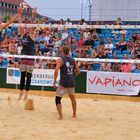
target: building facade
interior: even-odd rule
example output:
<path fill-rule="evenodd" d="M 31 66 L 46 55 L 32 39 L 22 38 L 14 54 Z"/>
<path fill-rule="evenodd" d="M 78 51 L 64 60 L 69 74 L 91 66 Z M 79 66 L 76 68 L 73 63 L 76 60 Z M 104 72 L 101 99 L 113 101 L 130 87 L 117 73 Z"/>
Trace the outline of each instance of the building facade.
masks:
<path fill-rule="evenodd" d="M 17 9 L 20 5 L 23 1 L 24 2 L 26 3 L 24 0 L 0 0 L 0 18 L 3 19 L 6 17 L 10 17 L 10 18 L 17 14 Z M 25 9 L 23 15 L 23 20 L 28 19 L 28 20 L 32 20 L 31 8 L 27 3 L 28 7 L 28 8 Z M 36 20 L 38 20 L 43 18 L 43 19 L 47 17 L 43 16 L 42 16 L 37 13 L 35 21 Z M 51 21 L 54 19 L 47 18 Z"/>
<path fill-rule="evenodd" d="M 134 0 L 136 1 L 130 0 L 91 0 L 93 1 L 92 4 L 92 20 L 95 21 L 111 21 L 116 20 L 119 16 L 124 21 L 139 21 L 140 17 L 140 0 Z"/>

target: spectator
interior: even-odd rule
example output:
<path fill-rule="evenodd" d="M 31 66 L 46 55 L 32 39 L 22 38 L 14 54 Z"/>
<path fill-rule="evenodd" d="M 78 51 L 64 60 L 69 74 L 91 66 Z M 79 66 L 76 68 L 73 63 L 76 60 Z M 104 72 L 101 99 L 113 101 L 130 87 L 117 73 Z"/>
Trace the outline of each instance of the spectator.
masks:
<path fill-rule="evenodd" d="M 60 48 L 61 48 L 62 43 L 58 36 L 55 36 L 54 49 L 57 50 Z"/>
<path fill-rule="evenodd" d="M 76 52 L 78 49 L 78 45 L 75 39 L 72 39 L 72 41 L 70 43 L 71 52 L 72 54 Z"/>
<path fill-rule="evenodd" d="M 125 37 L 126 37 L 127 33 L 128 33 L 126 29 L 125 31 L 124 27 L 120 32 L 120 36 L 121 35 Z"/>
<path fill-rule="evenodd" d="M 105 41 L 103 37 L 100 39 L 100 41 L 99 45 L 105 46 Z"/>
<path fill-rule="evenodd" d="M 81 25 L 87 25 L 85 21 L 85 19 L 81 19 L 80 23 L 78 24 Z"/>
<path fill-rule="evenodd" d="M 88 38 L 85 42 L 85 47 L 89 49 L 94 47 L 94 40 L 92 38 L 91 33 L 88 37 Z"/>
<path fill-rule="evenodd" d="M 122 66 L 121 70 L 123 71 L 121 72 L 130 73 L 132 72 L 132 64 L 128 63 L 124 63 Z"/>
<path fill-rule="evenodd" d="M 112 68 L 112 72 L 121 72 L 121 66 L 118 62 L 114 62 L 116 63 L 113 63 Z"/>
<path fill-rule="evenodd" d="M 68 18 L 66 22 L 66 25 L 72 25 L 72 23 L 69 18 Z"/>
<path fill-rule="evenodd" d="M 68 33 L 66 29 L 64 29 L 62 33 L 62 41 L 66 40 L 68 37 Z"/>
<path fill-rule="evenodd" d="M 105 50 L 106 56 L 108 54 L 112 54 L 112 49 L 113 51 L 114 45 L 113 46 L 112 42 L 111 38 L 108 38 L 108 42 L 109 43 L 105 44 Z"/>
<path fill-rule="evenodd" d="M 127 50 L 127 42 L 126 42 L 124 37 L 122 37 L 121 41 L 116 44 L 117 45 L 117 49 L 123 51 L 123 50 Z"/>
<path fill-rule="evenodd" d="M 96 41 L 98 40 L 98 34 L 94 28 L 92 35 L 93 40 Z"/>
<path fill-rule="evenodd" d="M 115 25 L 122 25 L 122 22 L 121 17 L 118 17 L 114 24 Z"/>
<path fill-rule="evenodd" d="M 37 59 L 34 66 L 36 69 L 40 69 L 41 67 L 41 60 L 39 59 Z"/>
<path fill-rule="evenodd" d="M 65 21 L 61 18 L 59 22 L 59 25 L 65 25 Z"/>
<path fill-rule="evenodd" d="M 110 64 L 106 62 L 105 62 L 103 63 L 102 63 L 100 67 L 100 71 L 108 71 L 109 73 L 110 69 Z"/>
<path fill-rule="evenodd" d="M 47 42 L 44 42 L 44 48 L 40 49 L 42 55 L 44 55 L 44 53 L 48 53 L 49 51 L 48 45 Z"/>
<path fill-rule="evenodd" d="M 117 53 L 114 52 L 113 55 L 113 59 L 117 59 Z"/>
<path fill-rule="evenodd" d="M 78 46 L 79 49 L 84 48 L 84 45 L 85 41 L 83 36 L 81 36 L 79 41 L 77 42 Z"/>
<path fill-rule="evenodd" d="M 44 38 L 44 41 L 49 42 L 50 38 L 50 31 L 46 31 L 46 34 Z"/>
<path fill-rule="evenodd" d="M 134 44 L 134 39 L 132 38 L 130 38 L 128 43 L 127 46 L 127 50 L 131 53 L 134 47 L 135 43 Z"/>
<path fill-rule="evenodd" d="M 55 57 L 56 56 L 55 52 L 54 52 L 52 47 L 49 47 L 49 52 L 47 52 L 47 56 L 50 57 Z"/>
<path fill-rule="evenodd" d="M 133 32 L 132 37 L 132 38 L 134 41 L 135 43 L 137 40 L 137 38 L 138 36 L 136 32 Z"/>

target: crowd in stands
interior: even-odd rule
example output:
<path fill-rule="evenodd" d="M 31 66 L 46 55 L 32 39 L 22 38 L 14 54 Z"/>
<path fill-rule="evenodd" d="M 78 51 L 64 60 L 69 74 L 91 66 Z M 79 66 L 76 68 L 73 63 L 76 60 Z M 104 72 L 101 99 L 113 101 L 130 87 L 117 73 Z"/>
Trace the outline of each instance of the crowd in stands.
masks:
<path fill-rule="evenodd" d="M 70 56 L 76 58 L 95 58 L 106 59 L 104 58 L 111 59 L 140 59 L 140 29 L 82 29 L 72 28 L 68 29 L 64 28 L 65 29 L 53 28 L 37 27 L 34 28 L 35 38 L 35 45 L 34 47 L 35 51 L 35 55 L 39 56 L 54 57 L 58 57 L 62 56 L 61 49 L 64 45 L 70 46 L 71 50 Z M 78 64 L 81 70 L 107 71 L 120 72 L 136 72 L 134 73 L 140 72 L 140 66 L 138 63 L 134 64 L 128 63 L 107 63 L 109 62 L 102 63 L 90 61 L 88 62 L 82 61 L 78 61 Z M 4 37 L 5 35 L 5 39 L 1 42 L 0 47 L 0 54 L 16 54 L 21 55 L 22 45 L 21 36 L 18 31 L 17 27 L 12 26 L 1 31 Z M 54 69 L 56 64 L 56 60 L 45 60 L 37 59 L 35 64 L 35 68 Z M 0 57 L 0 67 L 18 67 L 20 60 L 16 58 L 4 58 Z M 61 18 L 59 25 L 60 24 L 73 25 L 69 18 L 66 22 Z M 86 25 L 86 22 L 82 19 L 79 24 L 82 25 Z M 122 24 L 119 18 L 115 23 L 115 25 Z M 39 23 L 43 23 L 50 24 L 48 21 L 40 21 Z M 25 21 L 26 23 L 30 23 L 29 21 Z"/>

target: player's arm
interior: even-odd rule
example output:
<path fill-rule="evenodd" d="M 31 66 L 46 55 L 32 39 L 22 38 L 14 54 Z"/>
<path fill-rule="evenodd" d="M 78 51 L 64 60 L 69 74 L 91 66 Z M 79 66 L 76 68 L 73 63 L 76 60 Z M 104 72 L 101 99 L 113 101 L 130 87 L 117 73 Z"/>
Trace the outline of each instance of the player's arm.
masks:
<path fill-rule="evenodd" d="M 76 76 L 80 74 L 80 69 L 77 62 L 75 60 L 75 64 Z"/>
<path fill-rule="evenodd" d="M 23 9 L 22 8 L 18 8 L 18 14 L 17 14 L 11 19 L 7 22 L 1 26 L 1 29 L 6 28 L 12 23 L 16 20 L 17 16 L 18 18 L 20 14 L 21 15 L 23 13 Z"/>
<path fill-rule="evenodd" d="M 63 64 L 62 59 L 58 59 L 56 62 L 56 67 L 54 73 L 54 78 L 53 87 L 56 88 L 56 80 L 58 76 L 58 73 L 60 69 Z"/>

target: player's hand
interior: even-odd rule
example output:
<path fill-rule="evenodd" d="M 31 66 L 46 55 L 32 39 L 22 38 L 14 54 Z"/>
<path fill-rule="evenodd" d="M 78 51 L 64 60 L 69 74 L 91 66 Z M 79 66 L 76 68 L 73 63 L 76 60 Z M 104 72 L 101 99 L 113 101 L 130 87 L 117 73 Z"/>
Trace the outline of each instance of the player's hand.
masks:
<path fill-rule="evenodd" d="M 18 13 L 21 14 L 23 13 L 23 9 L 20 7 L 18 7 Z"/>
<path fill-rule="evenodd" d="M 53 86 L 55 90 L 56 88 L 56 82 L 53 82 Z"/>

